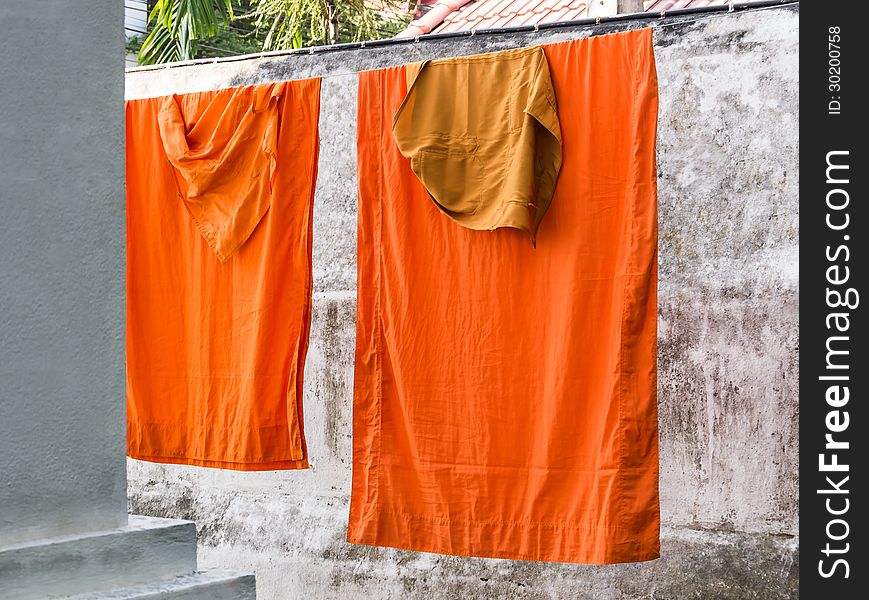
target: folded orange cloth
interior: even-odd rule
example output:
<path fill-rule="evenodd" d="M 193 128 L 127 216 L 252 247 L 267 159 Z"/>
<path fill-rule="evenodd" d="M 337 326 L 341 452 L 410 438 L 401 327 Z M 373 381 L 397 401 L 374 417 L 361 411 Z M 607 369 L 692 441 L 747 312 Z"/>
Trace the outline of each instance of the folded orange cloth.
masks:
<path fill-rule="evenodd" d="M 177 98 L 173 96 L 162 97 L 159 105 L 158 120 L 164 151 L 179 177 L 179 194 L 198 228 L 220 260 L 224 261 L 246 241 L 270 206 L 276 163 L 279 104 L 284 83 L 276 83 L 254 87 L 241 87 L 220 95 L 194 110 L 204 111 L 191 122 L 186 122 Z"/>
<path fill-rule="evenodd" d="M 128 455 L 136 459 L 242 470 L 299 469 L 308 465 L 302 418 L 302 383 L 311 309 L 311 220 L 318 151 L 319 79 L 313 79 L 127 102 L 127 381 Z"/>
<path fill-rule="evenodd" d="M 492 230 L 501 227 L 514 227 L 529 233 L 534 244 L 537 230 L 551 200 L 562 161 L 561 136 L 555 98 L 546 57 L 542 47 L 536 46 L 505 51 L 416 63 L 406 66 L 408 91 L 393 120 L 393 133 L 398 147 L 439 208 L 457 223 L 472 229 Z"/>
<path fill-rule="evenodd" d="M 348 541 L 457 555 L 585 563 L 610 563 L 653 559 L 659 555 L 658 459 L 656 397 L 656 189 L 655 154 L 657 87 L 650 29 L 544 46 L 559 109 L 564 160 L 550 208 L 540 225 L 538 248 L 526 244 L 527 234 L 509 227 L 487 232 L 455 226 L 431 200 L 392 136 L 391 120 L 407 94 L 407 73 L 404 67 L 361 73 L 358 102 L 359 234 L 357 332 L 353 428 L 353 476 Z"/>

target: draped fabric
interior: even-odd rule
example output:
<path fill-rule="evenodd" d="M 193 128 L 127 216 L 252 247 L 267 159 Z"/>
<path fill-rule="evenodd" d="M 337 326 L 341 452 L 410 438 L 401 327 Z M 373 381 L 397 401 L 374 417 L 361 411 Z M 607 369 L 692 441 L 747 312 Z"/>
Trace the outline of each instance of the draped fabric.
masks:
<path fill-rule="evenodd" d="M 177 98 L 173 96 L 163 97 L 159 103 L 158 121 L 164 152 L 178 175 L 180 196 L 199 230 L 219 259 L 224 262 L 250 235 L 269 208 L 277 160 L 278 107 L 284 84 L 279 83 L 252 87 L 242 87 L 218 95 L 197 109 L 203 110 L 188 127 Z"/>
<path fill-rule="evenodd" d="M 650 29 L 544 46 L 559 109 L 563 162 L 552 202 L 539 228 L 537 248 L 527 243 L 527 234 L 513 227 L 482 232 L 459 226 L 435 205 L 392 136 L 392 121 L 409 91 L 404 66 L 360 74 L 357 135 L 359 184 L 357 335 L 353 427 L 353 476 L 348 541 L 457 555 L 585 563 L 612 563 L 653 559 L 659 555 L 658 460 L 656 398 L 656 312 L 657 242 L 655 154 L 657 87 Z"/>
<path fill-rule="evenodd" d="M 127 377 L 128 455 L 136 459 L 242 470 L 299 469 L 308 467 L 302 412 L 302 376 L 308 341 L 311 304 L 311 220 L 318 151 L 319 79 L 312 79 L 126 102 L 127 117 Z"/>
<path fill-rule="evenodd" d="M 551 200 L 562 161 L 561 137 L 555 98 L 546 57 L 540 46 L 418 63 L 406 66 L 408 92 L 393 119 L 393 132 L 398 147 L 436 204 L 449 218 L 470 229 L 490 230 L 502 227 L 514 227 L 530 234 L 532 243 L 536 243 L 536 232 Z"/>

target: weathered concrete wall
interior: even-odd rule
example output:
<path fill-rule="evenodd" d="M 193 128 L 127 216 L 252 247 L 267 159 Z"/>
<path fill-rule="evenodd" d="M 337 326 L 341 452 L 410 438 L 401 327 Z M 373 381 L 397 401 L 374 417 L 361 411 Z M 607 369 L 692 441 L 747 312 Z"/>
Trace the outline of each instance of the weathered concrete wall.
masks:
<path fill-rule="evenodd" d="M 84 4 L 58 0 L 0 3 L 0 224 L 0 546 L 48 536 L 115 527 L 126 522 L 124 412 L 124 288 L 123 112 L 120 103 L 124 82 L 118 58 L 122 50 L 122 8 L 118 0 L 98 0 Z"/>
<path fill-rule="evenodd" d="M 306 380 L 305 408 L 312 466 L 308 472 L 240 473 L 129 462 L 130 502 L 133 512 L 195 519 L 200 528 L 201 563 L 256 570 L 260 598 L 712 598 L 797 598 L 797 232 L 798 9 L 781 8 L 674 22 L 656 22 L 655 41 L 661 96 L 659 138 L 660 248 L 659 353 L 663 559 L 644 564 L 598 567 L 460 558 L 350 545 L 345 542 L 351 459 L 350 431 L 355 301 L 356 194 L 355 155 L 356 72 L 428 58 L 553 42 L 591 34 L 589 29 L 442 41 L 311 56 L 292 56 L 132 73 L 126 79 L 130 98 L 318 75 L 324 76 L 321 121 L 322 146 L 314 225 L 314 314 Z"/>

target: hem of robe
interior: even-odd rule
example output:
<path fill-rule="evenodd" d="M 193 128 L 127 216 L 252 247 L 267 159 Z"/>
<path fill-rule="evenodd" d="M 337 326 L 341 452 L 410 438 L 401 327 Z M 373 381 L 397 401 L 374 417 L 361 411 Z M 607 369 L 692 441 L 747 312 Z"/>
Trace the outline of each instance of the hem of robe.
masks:
<path fill-rule="evenodd" d="M 129 458 L 142 461 L 163 464 L 173 464 L 230 470 L 243 471 L 301 470 L 309 468 L 308 458 L 298 460 L 283 460 L 259 463 L 230 462 L 204 459 L 155 456 L 150 456 L 133 453 L 127 453 Z"/>
<path fill-rule="evenodd" d="M 285 425 L 242 430 L 258 432 L 255 436 L 248 436 L 244 439 L 257 439 L 257 447 L 246 451 L 238 452 L 233 456 L 221 458 L 219 452 L 210 451 L 208 442 L 194 444 L 193 449 L 187 445 L 169 444 L 165 442 L 167 432 L 184 431 L 189 435 L 191 430 L 185 426 L 154 423 L 146 423 L 127 428 L 127 456 L 134 459 L 167 464 L 178 464 L 246 471 L 269 470 L 299 470 L 308 468 L 308 456 L 301 428 L 295 433 Z M 207 440 L 216 430 L 212 428 L 198 430 L 192 437 L 199 440 Z M 232 457 L 239 460 L 227 460 Z"/>
<path fill-rule="evenodd" d="M 388 536 L 383 534 L 365 535 L 348 530 L 347 542 L 361 545 L 387 547 L 408 551 L 432 553 L 473 558 L 492 558 L 529 561 L 597 565 L 645 562 L 660 558 L 660 541 L 657 535 L 651 543 L 644 543 L 637 539 L 631 539 L 621 544 L 633 546 L 628 550 L 611 547 L 597 552 L 571 551 L 569 545 L 581 546 L 582 536 L 577 536 L 577 528 L 566 526 L 562 529 L 554 528 L 550 525 L 526 525 L 519 528 L 508 523 L 480 523 L 470 530 L 465 523 L 459 523 L 463 534 L 470 534 L 477 539 L 471 551 L 468 544 L 453 545 L 448 542 L 450 529 L 453 525 L 446 521 L 436 524 L 425 520 L 426 529 L 430 532 L 420 535 L 425 541 L 414 541 L 414 524 L 411 516 L 404 524 L 405 532 L 400 536 Z M 521 537 L 526 539 L 536 537 L 530 530 L 535 528 L 565 532 L 555 540 L 565 543 L 558 548 L 544 548 L 527 547 L 525 552 L 496 548 L 497 540 L 511 540 L 514 544 L 516 531 L 522 531 Z M 431 528 L 438 528 L 437 535 L 444 541 L 440 543 L 431 541 Z M 550 533 L 546 539 L 553 539 Z M 570 541 L 579 542 L 571 545 Z"/>

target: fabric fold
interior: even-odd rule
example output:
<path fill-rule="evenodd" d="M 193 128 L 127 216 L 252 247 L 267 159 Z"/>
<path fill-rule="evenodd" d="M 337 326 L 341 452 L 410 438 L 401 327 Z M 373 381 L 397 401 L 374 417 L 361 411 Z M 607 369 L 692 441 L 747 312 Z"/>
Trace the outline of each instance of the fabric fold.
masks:
<path fill-rule="evenodd" d="M 539 225 L 549 207 L 562 161 L 561 132 L 548 62 L 541 46 L 485 54 L 420 62 L 406 66 L 407 93 L 392 119 L 392 129 L 399 151 L 411 161 L 411 167 L 439 209 L 458 224 L 474 230 L 492 230 L 503 227 L 517 228 L 528 233 L 535 244 Z"/>
<path fill-rule="evenodd" d="M 265 85 L 234 88 L 231 95 L 219 95 L 212 99 L 195 121 L 185 122 L 176 95 L 161 98 L 158 115 L 159 129 L 165 153 L 176 172 L 179 185 L 178 194 L 200 232 L 219 259 L 224 262 L 246 241 L 270 207 L 276 161 L 278 130 L 278 107 L 284 83 L 274 83 Z"/>

